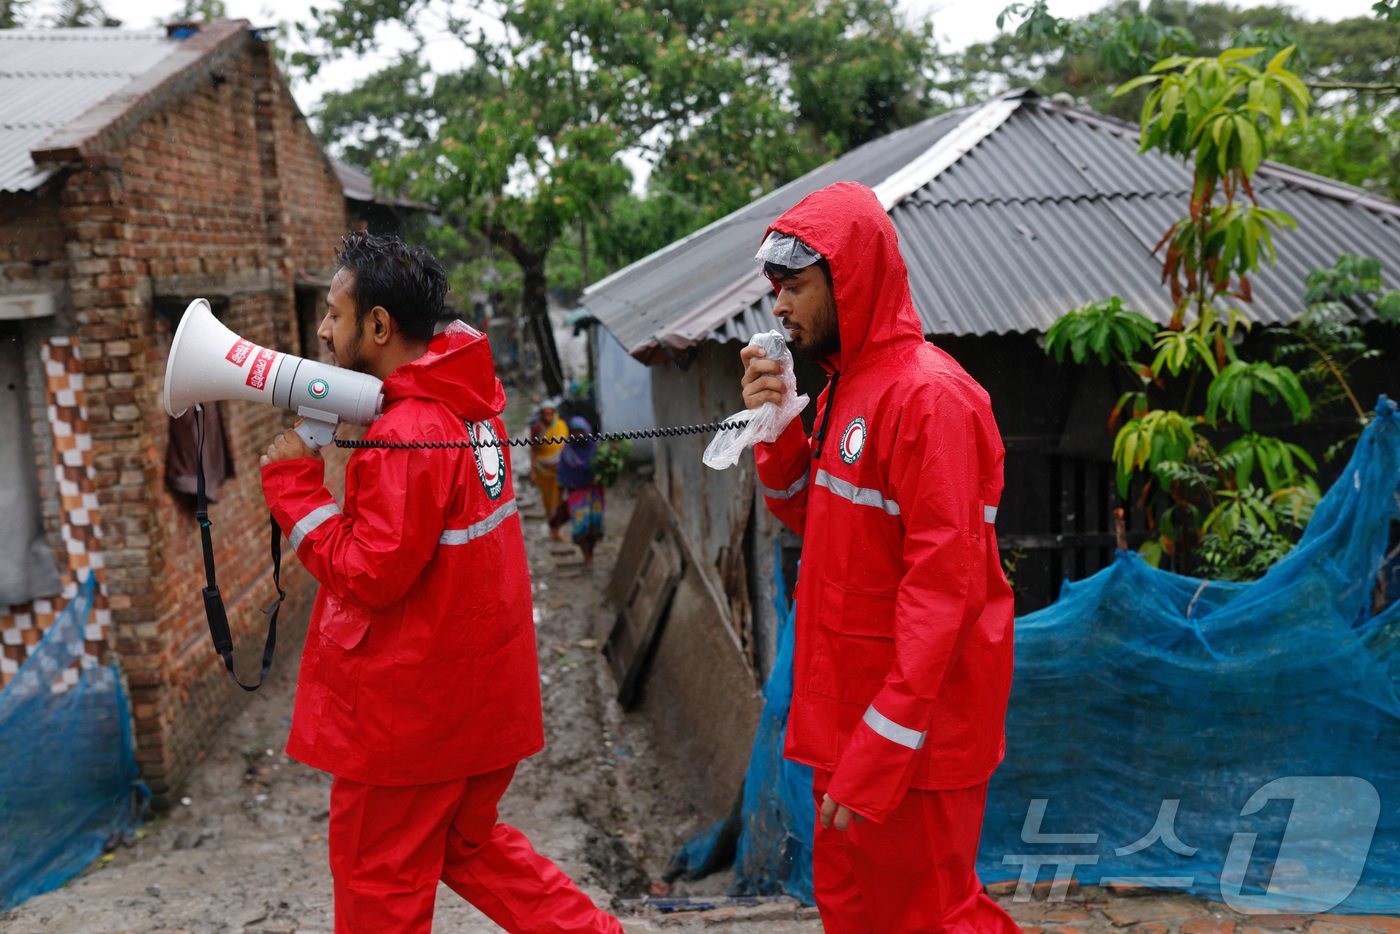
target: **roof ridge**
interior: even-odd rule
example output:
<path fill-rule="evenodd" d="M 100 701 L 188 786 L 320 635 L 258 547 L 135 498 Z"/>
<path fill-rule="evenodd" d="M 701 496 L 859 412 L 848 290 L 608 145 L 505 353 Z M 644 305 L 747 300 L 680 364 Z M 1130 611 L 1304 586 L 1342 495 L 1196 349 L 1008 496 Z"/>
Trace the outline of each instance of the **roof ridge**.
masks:
<path fill-rule="evenodd" d="M 945 134 L 923 153 L 873 187 L 874 192 L 887 212 L 930 183 L 1003 125 L 1010 116 L 1031 96 L 1022 91 L 1011 91 L 980 106 L 949 132 Z"/>

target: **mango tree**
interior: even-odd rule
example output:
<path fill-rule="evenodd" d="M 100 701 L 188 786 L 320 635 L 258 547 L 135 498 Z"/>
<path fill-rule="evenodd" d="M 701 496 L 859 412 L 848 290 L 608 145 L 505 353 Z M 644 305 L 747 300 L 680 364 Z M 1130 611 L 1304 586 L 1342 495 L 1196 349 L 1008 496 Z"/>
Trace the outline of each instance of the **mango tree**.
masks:
<path fill-rule="evenodd" d="M 1046 350 L 1062 359 L 1066 351 L 1079 363 L 1093 357 L 1125 367 L 1134 387 L 1122 396 L 1110 416 L 1119 495 L 1127 498 L 1134 480 L 1140 480 L 1137 506 L 1147 515 L 1153 535 L 1140 549 L 1147 561 L 1228 578 L 1255 575 L 1288 549 L 1318 498 L 1314 460 L 1299 446 L 1255 431 L 1256 409 L 1264 402 L 1286 411 L 1295 422 L 1309 417 L 1313 406 L 1297 374 L 1287 366 L 1241 358 L 1237 338 L 1250 325 L 1238 306 L 1252 299 L 1251 274 L 1274 259 L 1273 232 L 1294 227 L 1289 215 L 1259 204 L 1250 179 L 1284 128 L 1286 105 L 1296 120 L 1305 120 L 1311 97 L 1299 77 L 1284 66 L 1292 50 L 1285 48 L 1259 66 L 1262 48 L 1231 49 L 1215 57 L 1170 56 L 1118 89 L 1119 96 L 1149 86 L 1140 117 L 1142 152 L 1152 149 L 1188 161 L 1194 174 L 1187 214 L 1170 227 L 1157 245 L 1174 310 L 1162 329 L 1114 298 L 1067 313 L 1047 333 Z"/>

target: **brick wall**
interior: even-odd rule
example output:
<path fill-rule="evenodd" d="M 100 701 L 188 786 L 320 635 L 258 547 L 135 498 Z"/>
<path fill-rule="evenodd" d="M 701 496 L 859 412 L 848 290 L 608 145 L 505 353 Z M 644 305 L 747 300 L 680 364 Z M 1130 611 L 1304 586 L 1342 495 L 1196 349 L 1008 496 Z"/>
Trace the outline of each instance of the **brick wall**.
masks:
<path fill-rule="evenodd" d="M 86 459 L 96 497 L 105 610 L 110 610 L 110 644 L 118 651 L 131 694 L 138 762 L 159 803 L 169 803 L 209 737 L 243 702 L 209 643 L 200 594 L 204 577 L 197 525 L 185 499 L 167 491 L 163 473 L 168 424 L 160 399 L 171 330 L 155 308 L 200 296 L 215 298 L 227 326 L 260 345 L 295 350 L 295 273 L 326 274 L 348 223 L 341 190 L 261 42 L 244 35 L 234 55 L 219 64 L 217 81 L 198 82 L 100 156 L 90 157 L 27 207 L 17 223 L 0 225 L 0 278 L 63 276 L 69 295 L 63 321 L 71 363 L 82 383 L 82 420 L 91 440 Z M 211 510 L 220 584 L 239 649 L 239 671 L 245 681 L 256 678 L 266 621 L 258 609 L 273 597 L 268 560 L 268 517 L 258 478 L 258 456 L 291 419 L 277 408 L 230 401 L 222 406 L 235 472 Z M 284 560 L 286 637 L 273 675 L 289 678 L 314 584 L 289 554 Z M 0 632 L 14 626 L 0 607 Z M 54 474 L 53 452 L 39 470 Z M 61 536 L 63 509 L 54 511 Z"/>
<path fill-rule="evenodd" d="M 35 193 L 0 193 L 0 293 L 52 292 L 66 300 L 67 263 L 63 228 L 51 185 Z M 23 379 L 28 397 L 29 421 L 34 431 L 32 438 L 41 510 L 48 539 L 57 554 L 62 554 L 61 523 L 57 485 L 54 472 L 53 437 L 47 418 L 46 383 L 40 349 L 49 338 L 68 329 L 67 316 L 61 312 L 59 319 L 34 319 L 17 324 L 24 346 L 24 373 L 15 375 Z M 6 609 L 0 606 L 0 630 L 5 630 Z M 0 685 L 6 680 L 7 673 L 0 669 Z"/>
<path fill-rule="evenodd" d="M 278 142 L 276 153 L 278 170 L 273 177 L 280 186 L 278 194 L 285 209 L 283 224 L 286 242 L 286 259 L 289 271 L 309 274 L 333 264 L 340 238 L 326 238 L 321 232 L 330 228 L 345 233 L 351 226 L 343 199 L 328 199 L 323 193 L 330 188 L 340 191 L 338 179 L 283 82 L 269 81 L 260 112 L 268 117 L 268 123 Z"/>
<path fill-rule="evenodd" d="M 0 685 L 7 683 L 77 591 L 78 580 L 90 573 L 103 577 L 100 522 L 95 505 L 96 480 L 92 470 L 91 434 L 86 421 L 84 374 L 71 339 L 72 315 L 67 307 L 69 268 L 60 198 L 61 184 L 51 183 L 32 193 L 0 193 L 0 294 L 48 292 L 58 300 L 58 315 L 11 322 L 11 333 L 21 342 L 20 372 L 3 375 L 22 387 L 30 435 L 29 442 L 43 528 L 63 579 L 62 591 L 15 606 L 0 606 Z M 108 659 L 110 611 L 100 587 L 78 665 L 101 663 Z M 76 675 L 76 666 L 65 677 Z"/>

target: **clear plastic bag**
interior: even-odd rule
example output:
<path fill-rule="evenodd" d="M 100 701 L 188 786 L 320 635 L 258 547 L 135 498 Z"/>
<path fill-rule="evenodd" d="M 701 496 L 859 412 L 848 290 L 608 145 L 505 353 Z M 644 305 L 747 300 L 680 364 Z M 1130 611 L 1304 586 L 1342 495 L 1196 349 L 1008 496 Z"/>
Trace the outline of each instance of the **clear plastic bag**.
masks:
<path fill-rule="evenodd" d="M 779 363 L 781 369 L 779 375 L 786 388 L 781 403 L 766 403 L 756 409 L 739 412 L 729 418 L 728 422 L 745 421 L 742 426 L 719 431 L 707 447 L 703 456 L 703 463 L 713 469 L 725 469 L 736 463 L 744 450 L 758 442 L 774 442 L 790 423 L 808 405 L 808 395 L 797 395 L 792 357 L 782 334 L 775 329 L 752 336 L 749 343 L 761 347 L 765 353 L 765 358 Z"/>

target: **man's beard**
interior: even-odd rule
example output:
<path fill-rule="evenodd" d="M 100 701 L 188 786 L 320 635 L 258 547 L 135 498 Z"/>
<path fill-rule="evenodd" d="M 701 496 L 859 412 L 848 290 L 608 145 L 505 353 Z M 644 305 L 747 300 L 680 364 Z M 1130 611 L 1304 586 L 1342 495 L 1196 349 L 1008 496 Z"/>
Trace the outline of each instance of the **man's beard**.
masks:
<path fill-rule="evenodd" d="M 830 314 L 822 324 L 827 325 L 820 330 L 806 329 L 802 332 L 805 340 L 796 342 L 796 349 L 803 357 L 819 364 L 839 352 L 841 347 L 839 326 L 834 304 L 830 309 Z"/>
<path fill-rule="evenodd" d="M 799 343 L 796 348 L 802 356 L 814 362 L 821 362 L 838 353 L 841 348 L 839 331 L 833 330 L 819 335 L 814 341 Z"/>
<path fill-rule="evenodd" d="M 364 318 L 357 320 L 355 333 L 348 346 L 338 350 L 333 341 L 330 345 L 330 350 L 336 366 L 356 372 L 368 373 L 360 353 L 360 348 L 364 334 Z"/>

